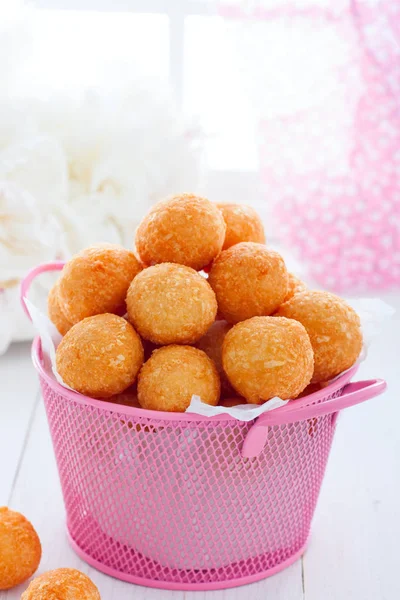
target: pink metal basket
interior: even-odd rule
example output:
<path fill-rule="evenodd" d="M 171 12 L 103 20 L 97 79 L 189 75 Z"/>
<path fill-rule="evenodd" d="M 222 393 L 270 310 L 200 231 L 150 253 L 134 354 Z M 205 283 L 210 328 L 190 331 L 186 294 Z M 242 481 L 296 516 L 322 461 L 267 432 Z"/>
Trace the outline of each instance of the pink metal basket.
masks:
<path fill-rule="evenodd" d="M 43 364 L 40 340 L 35 339 L 31 356 L 39 375 L 66 508 L 68 534 L 71 545 L 84 560 L 105 573 L 130 582 L 159 588 L 189 590 L 226 588 L 252 582 L 273 574 L 291 564 L 304 552 L 334 433 L 338 411 L 383 393 L 386 383 L 380 379 L 349 384 L 356 368 L 351 369 L 322 390 L 294 401 L 251 422 L 240 422 L 229 416 L 206 417 L 189 414 L 156 412 L 94 400 L 63 388 Z M 24 299 L 34 276 L 44 271 L 62 267 L 62 263 L 54 263 L 34 269 L 23 282 L 21 292 Z"/>

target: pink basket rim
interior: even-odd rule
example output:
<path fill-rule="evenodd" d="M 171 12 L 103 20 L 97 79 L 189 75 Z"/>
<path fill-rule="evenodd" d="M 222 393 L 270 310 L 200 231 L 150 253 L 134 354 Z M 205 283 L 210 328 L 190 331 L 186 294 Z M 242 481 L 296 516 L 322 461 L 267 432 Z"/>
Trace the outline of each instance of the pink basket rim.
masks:
<path fill-rule="evenodd" d="M 180 422 L 228 421 L 237 423 L 236 419 L 229 415 L 216 415 L 211 417 L 189 413 L 176 413 L 161 411 L 156 411 L 127 406 L 91 398 L 63 387 L 54 379 L 49 374 L 44 368 L 41 357 L 41 341 L 38 335 L 34 340 L 32 346 L 32 357 L 33 363 L 41 378 L 43 378 L 53 391 L 69 400 L 88 406 L 119 414 L 130 415 L 137 418 L 142 417 L 151 419 L 166 420 Z M 344 387 L 351 379 L 357 370 L 359 365 L 355 365 L 324 388 L 301 398 L 292 401 L 288 404 L 269 413 L 272 417 L 272 412 L 278 412 L 289 408 L 296 409 L 306 404 L 308 405 L 319 401 Z M 273 425 L 273 418 L 270 417 L 269 424 Z"/>

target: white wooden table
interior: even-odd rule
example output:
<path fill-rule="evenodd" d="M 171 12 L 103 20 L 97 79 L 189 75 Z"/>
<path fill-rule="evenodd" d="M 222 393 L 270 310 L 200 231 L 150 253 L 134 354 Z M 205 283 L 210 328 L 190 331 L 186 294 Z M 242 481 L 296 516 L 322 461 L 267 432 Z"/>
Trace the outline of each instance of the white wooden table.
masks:
<path fill-rule="evenodd" d="M 398 313 L 371 349 L 368 358 L 361 366 L 357 378 L 383 377 L 388 381 L 389 389 L 385 395 L 342 412 L 316 513 L 310 545 L 303 558 L 286 570 L 266 580 L 245 587 L 215 592 L 169 592 L 138 587 L 107 577 L 82 562 L 68 546 L 64 528 L 64 511 L 52 448 L 35 372 L 31 364 L 29 344 L 15 344 L 0 360 L 0 505 L 6 505 L 25 514 L 37 528 L 43 547 L 43 556 L 38 573 L 58 567 L 75 567 L 87 573 L 99 587 L 103 600 L 122 600 L 136 598 L 143 600 L 202 600 L 348 600 L 397 600 L 400 596 L 400 435 L 400 317 Z M 0 600 L 18 600 L 26 584 L 7 592 L 0 592 Z M 400 306 L 400 298 L 394 298 L 394 303 Z"/>

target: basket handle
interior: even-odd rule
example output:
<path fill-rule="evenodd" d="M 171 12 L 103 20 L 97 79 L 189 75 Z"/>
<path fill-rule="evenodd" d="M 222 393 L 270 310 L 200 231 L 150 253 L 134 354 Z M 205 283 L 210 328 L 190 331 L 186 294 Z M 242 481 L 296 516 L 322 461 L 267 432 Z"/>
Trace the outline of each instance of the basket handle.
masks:
<path fill-rule="evenodd" d="M 29 312 L 26 305 L 25 299 L 27 296 L 32 283 L 37 276 L 45 272 L 53 271 L 57 271 L 61 270 L 64 266 L 65 262 L 61 261 L 54 261 L 47 263 L 41 264 L 36 267 L 32 268 L 23 279 L 20 286 L 20 301 L 23 309 L 28 318 L 31 320 Z"/>
<path fill-rule="evenodd" d="M 387 386 L 386 382 L 381 379 L 375 379 L 347 384 L 341 396 L 326 401 L 319 404 L 303 406 L 281 414 L 279 414 L 279 409 L 266 413 L 260 417 L 249 431 L 244 441 L 242 449 L 242 456 L 248 458 L 258 456 L 264 447 L 267 437 L 269 425 L 281 425 L 323 416 L 337 412 L 342 409 L 347 408 L 365 401 L 379 395 L 384 392 Z"/>

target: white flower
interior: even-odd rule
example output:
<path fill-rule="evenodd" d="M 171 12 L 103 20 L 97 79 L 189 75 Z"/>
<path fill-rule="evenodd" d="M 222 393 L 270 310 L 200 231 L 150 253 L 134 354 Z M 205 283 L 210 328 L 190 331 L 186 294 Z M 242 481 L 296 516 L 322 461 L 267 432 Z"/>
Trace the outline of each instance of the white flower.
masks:
<path fill-rule="evenodd" d="M 55 138 L 45 135 L 39 135 L 23 139 L 10 145 L 0 153 L 0 179 L 14 182 L 29 192 L 36 200 L 42 212 L 48 212 L 66 201 L 68 192 L 68 170 L 66 158 L 63 149 Z"/>
<path fill-rule="evenodd" d="M 59 231 L 56 221 L 50 216 L 42 216 L 34 197 L 14 183 L 3 181 L 0 184 L 0 288 L 7 287 L 25 275 L 27 270 L 41 262 L 52 260 L 57 256 Z"/>

